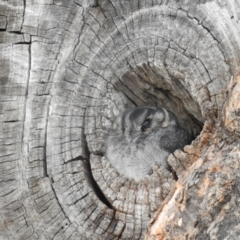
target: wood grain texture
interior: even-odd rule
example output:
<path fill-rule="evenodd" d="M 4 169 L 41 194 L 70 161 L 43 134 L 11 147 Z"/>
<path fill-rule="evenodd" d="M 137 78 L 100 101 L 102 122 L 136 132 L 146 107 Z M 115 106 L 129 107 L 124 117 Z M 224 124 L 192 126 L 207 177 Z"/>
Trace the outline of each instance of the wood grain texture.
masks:
<path fill-rule="evenodd" d="M 240 4 L 238 0 L 226 1 L 199 0 L 195 1 L 177 0 L 90 0 L 51 0 L 29 1 L 12 0 L 0 2 L 0 165 L 0 239 L 145 239 L 222 239 L 239 238 L 238 214 L 239 190 L 238 170 L 239 146 L 239 87 L 237 75 L 240 63 Z M 138 183 L 119 175 L 105 158 L 105 141 L 109 130 L 116 116 L 127 108 L 141 105 L 150 105 L 167 108 L 177 116 L 181 126 L 186 128 L 193 136 L 199 135 L 193 143 L 182 151 L 177 151 L 169 157 L 168 161 L 176 175 L 156 166 L 152 174 Z"/>

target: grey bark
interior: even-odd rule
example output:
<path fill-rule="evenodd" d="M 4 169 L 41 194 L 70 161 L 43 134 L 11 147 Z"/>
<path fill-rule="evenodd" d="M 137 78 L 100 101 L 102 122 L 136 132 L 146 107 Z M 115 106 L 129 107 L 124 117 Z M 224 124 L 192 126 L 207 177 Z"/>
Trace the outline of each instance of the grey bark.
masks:
<path fill-rule="evenodd" d="M 240 62 L 240 2 L 236 0 L 229 1 L 147 0 L 100 0 L 96 1 L 78 0 L 31 0 L 0 1 L 0 123 L 0 239 L 143 239 L 152 217 L 152 228 L 148 229 L 146 237 L 164 239 L 237 239 L 239 235 L 238 218 L 236 212 L 239 197 L 238 176 L 239 131 L 238 82 L 236 77 Z M 167 108 L 177 116 L 180 124 L 196 137 L 205 125 L 202 134 L 188 147 L 171 155 L 168 161 L 176 173 L 178 180 L 170 173 L 161 168 L 155 168 L 153 174 L 138 183 L 119 175 L 105 158 L 105 138 L 116 116 L 126 108 L 141 105 L 150 105 Z M 186 198 L 184 204 L 186 211 L 178 211 L 171 201 L 183 187 Z M 217 162 L 219 167 L 216 175 L 210 174 L 206 169 Z M 168 216 L 165 209 L 171 209 L 173 215 Z M 232 167 L 223 173 L 226 164 Z M 204 179 L 202 187 L 197 184 Z M 214 186 L 216 192 L 208 186 Z M 170 216 L 177 220 L 172 222 Z"/>

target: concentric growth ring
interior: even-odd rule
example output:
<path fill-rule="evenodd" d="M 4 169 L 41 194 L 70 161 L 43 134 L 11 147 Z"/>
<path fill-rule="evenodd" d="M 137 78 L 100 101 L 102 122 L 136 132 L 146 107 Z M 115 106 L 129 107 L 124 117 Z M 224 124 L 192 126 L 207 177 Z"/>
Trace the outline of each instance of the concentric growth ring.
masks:
<path fill-rule="evenodd" d="M 62 98 L 67 100 L 61 104 L 66 107 L 66 117 L 59 116 L 58 110 L 50 115 L 50 119 L 58 119 L 58 121 L 50 121 L 48 132 L 48 143 L 55 142 L 55 132 L 62 134 L 57 136 L 60 150 L 54 151 L 54 144 L 48 145 L 48 172 L 54 179 L 54 188 L 64 211 L 73 225 L 78 227 L 78 232 L 94 239 L 100 235 L 109 238 L 136 239 L 142 238 L 150 218 L 171 189 L 174 183 L 174 179 L 172 175 L 160 168 L 152 175 L 138 184 L 119 175 L 104 158 L 106 135 L 115 117 L 127 107 L 143 105 L 151 105 L 165 107 L 175 113 L 181 125 L 187 127 L 194 137 L 199 133 L 204 122 L 212 110 L 217 115 L 222 108 L 226 94 L 225 89 L 235 67 L 231 54 L 226 50 L 231 44 L 223 34 L 221 26 L 222 22 L 218 19 L 207 17 L 213 3 L 197 6 L 205 16 L 197 15 L 179 8 L 177 4 L 172 6 L 163 4 L 135 10 L 136 4 L 126 1 L 122 5 L 120 0 L 115 3 L 108 2 L 97 8 L 88 9 L 84 16 L 85 23 L 71 64 L 66 67 L 67 74 L 63 77 L 58 86 L 61 92 L 71 86 L 72 91 Z M 52 105 L 56 109 L 58 105 L 58 98 L 53 98 Z M 213 30 L 209 32 L 208 25 L 216 24 Z M 71 166 L 71 171 L 67 174 L 65 166 Z M 71 84 L 74 75 L 74 86 Z M 77 67 L 79 72 L 75 78 Z"/>

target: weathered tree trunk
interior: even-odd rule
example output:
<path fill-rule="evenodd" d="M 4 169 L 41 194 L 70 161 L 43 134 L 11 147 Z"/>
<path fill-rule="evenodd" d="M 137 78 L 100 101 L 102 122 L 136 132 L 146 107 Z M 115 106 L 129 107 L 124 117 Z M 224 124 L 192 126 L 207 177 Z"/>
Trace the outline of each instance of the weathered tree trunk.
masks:
<path fill-rule="evenodd" d="M 240 64 L 240 0 L 197 0 L 97 0 L 12 0 L 0 2 L 0 119 L 1 123 L 0 154 L 0 239 L 176 239 L 240 239 L 239 207 L 240 201 L 240 139 L 240 78 L 238 71 Z M 153 174 L 138 183 L 119 175 L 105 158 L 105 139 L 115 117 L 127 107 L 149 105 L 164 107 L 174 112 L 180 122 L 196 139 L 182 151 L 178 150 L 168 158 L 174 174 L 159 167 L 154 168 Z"/>

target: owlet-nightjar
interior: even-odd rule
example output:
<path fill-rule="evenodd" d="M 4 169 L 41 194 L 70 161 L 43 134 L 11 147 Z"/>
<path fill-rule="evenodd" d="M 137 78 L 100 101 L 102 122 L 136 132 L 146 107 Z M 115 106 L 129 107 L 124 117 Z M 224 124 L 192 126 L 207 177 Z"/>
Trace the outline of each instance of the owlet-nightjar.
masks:
<path fill-rule="evenodd" d="M 160 165 L 169 170 L 169 168 L 167 161 L 169 154 L 174 152 L 177 149 L 182 149 L 183 147 L 191 142 L 191 138 L 188 132 L 184 129 L 180 127 L 176 117 L 172 112 L 162 108 L 146 106 L 142 106 L 140 107 L 132 108 L 125 111 L 117 117 L 110 132 L 106 142 L 106 157 L 113 167 L 122 175 L 136 181 L 140 181 L 145 176 L 152 173 L 152 167 L 155 165 Z"/>

